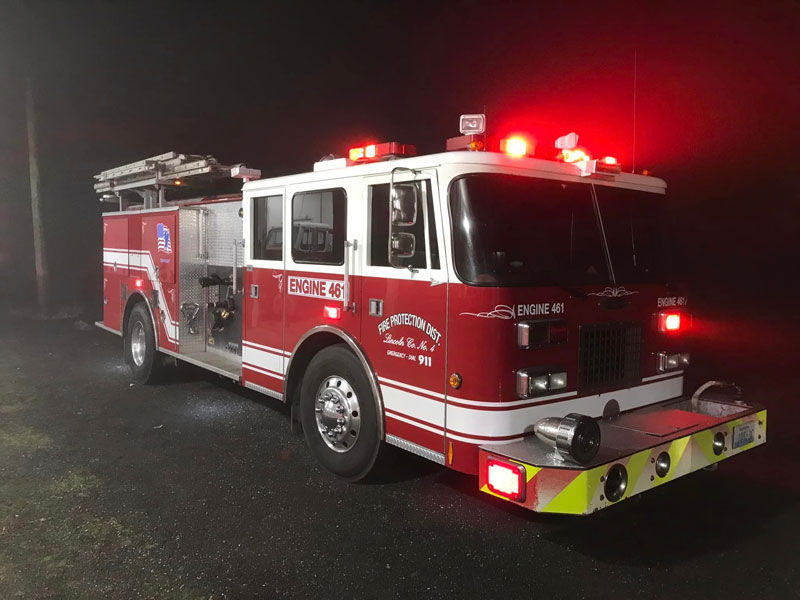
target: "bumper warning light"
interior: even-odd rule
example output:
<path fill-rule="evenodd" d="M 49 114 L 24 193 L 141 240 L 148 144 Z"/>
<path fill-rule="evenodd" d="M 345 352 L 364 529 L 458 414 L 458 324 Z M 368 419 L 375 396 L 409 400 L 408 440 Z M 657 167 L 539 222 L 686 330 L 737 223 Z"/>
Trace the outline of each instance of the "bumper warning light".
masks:
<path fill-rule="evenodd" d="M 489 490 L 508 499 L 523 502 L 525 498 L 525 487 L 526 481 L 524 465 L 504 462 L 489 458 L 486 463 L 487 472 L 486 480 Z"/>

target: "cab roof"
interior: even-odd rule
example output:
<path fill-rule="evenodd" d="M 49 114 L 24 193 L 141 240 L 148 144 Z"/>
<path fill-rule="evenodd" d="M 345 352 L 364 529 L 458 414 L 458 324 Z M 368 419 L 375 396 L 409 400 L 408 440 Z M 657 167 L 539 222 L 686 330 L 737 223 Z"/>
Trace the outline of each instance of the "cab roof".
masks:
<path fill-rule="evenodd" d="M 254 192 L 276 186 L 328 181 L 340 179 L 389 174 L 396 168 L 419 170 L 441 167 L 448 167 L 466 173 L 476 171 L 505 172 L 527 176 L 589 182 L 618 187 L 631 188 L 665 194 L 666 183 L 663 179 L 632 173 L 581 175 L 580 167 L 576 164 L 530 157 L 516 157 L 497 152 L 450 151 L 441 153 L 365 163 L 348 164 L 342 158 L 328 166 L 323 162 L 324 167 L 316 171 L 249 181 L 242 187 L 245 193 Z"/>

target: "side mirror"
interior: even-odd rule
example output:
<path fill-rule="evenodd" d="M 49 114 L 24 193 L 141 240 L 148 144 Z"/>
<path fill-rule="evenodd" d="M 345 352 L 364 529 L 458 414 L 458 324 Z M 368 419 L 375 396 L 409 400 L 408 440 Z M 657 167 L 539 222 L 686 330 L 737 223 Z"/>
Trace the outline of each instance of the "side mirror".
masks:
<path fill-rule="evenodd" d="M 390 247 L 391 253 L 391 262 L 394 267 L 394 259 L 405 259 L 413 257 L 415 252 L 415 235 L 410 233 L 393 233 L 391 237 L 391 243 Z"/>
<path fill-rule="evenodd" d="M 392 186 L 391 203 L 391 224 L 399 226 L 412 226 L 416 224 L 417 216 L 418 194 L 418 188 L 416 184 L 412 183 L 397 183 Z"/>

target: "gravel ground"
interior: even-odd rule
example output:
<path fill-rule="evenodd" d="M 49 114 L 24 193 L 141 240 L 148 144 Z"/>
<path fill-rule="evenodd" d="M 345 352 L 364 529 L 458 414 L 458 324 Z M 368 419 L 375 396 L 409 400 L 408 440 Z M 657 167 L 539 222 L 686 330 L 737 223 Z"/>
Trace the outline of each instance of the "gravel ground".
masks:
<path fill-rule="evenodd" d="M 119 337 L 69 321 L 6 320 L 0 328 L 0 598 L 393 598 L 422 597 L 677 598 L 800 598 L 797 551 L 800 528 L 796 396 L 792 385 L 797 369 L 797 328 L 781 324 L 696 320 L 695 378 L 735 378 L 769 407 L 769 444 L 709 472 L 701 472 L 587 518 L 544 517 L 476 492 L 476 480 L 399 452 L 384 482 L 347 485 L 319 469 L 306 450 L 302 436 L 291 432 L 285 406 L 190 367 L 182 367 L 162 386 L 132 386 L 122 362 Z"/>

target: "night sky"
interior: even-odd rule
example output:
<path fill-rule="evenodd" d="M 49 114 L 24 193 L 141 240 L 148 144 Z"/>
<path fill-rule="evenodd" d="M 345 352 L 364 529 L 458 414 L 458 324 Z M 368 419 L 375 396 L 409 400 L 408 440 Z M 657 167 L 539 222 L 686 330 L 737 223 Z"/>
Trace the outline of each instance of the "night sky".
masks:
<path fill-rule="evenodd" d="M 23 84 L 26 71 L 33 74 L 37 94 L 46 234 L 57 304 L 74 302 L 95 317 L 101 308 L 100 208 L 92 189 L 93 173 L 170 150 L 215 155 L 221 162 L 244 162 L 270 176 L 306 171 L 320 157 L 363 141 L 394 140 L 416 144 L 422 153 L 442 151 L 446 138 L 458 134 L 458 114 L 486 111 L 492 134 L 527 133 L 545 153 L 557 136 L 576 130 L 590 152 L 617 156 L 629 171 L 633 152 L 634 54 L 636 58 L 636 170 L 647 169 L 668 181 L 671 212 L 686 263 L 687 277 L 699 298 L 736 305 L 768 307 L 778 300 L 797 314 L 793 299 L 798 290 L 800 183 L 796 174 L 800 141 L 800 9 L 797 2 L 719 3 L 651 3 L 553 2 L 429 2 L 423 3 L 315 2 L 41 2 L 31 3 L 27 22 L 22 3 L 0 0 L 0 260 L 1 298 L 11 303 L 28 303 L 34 291 Z"/>

